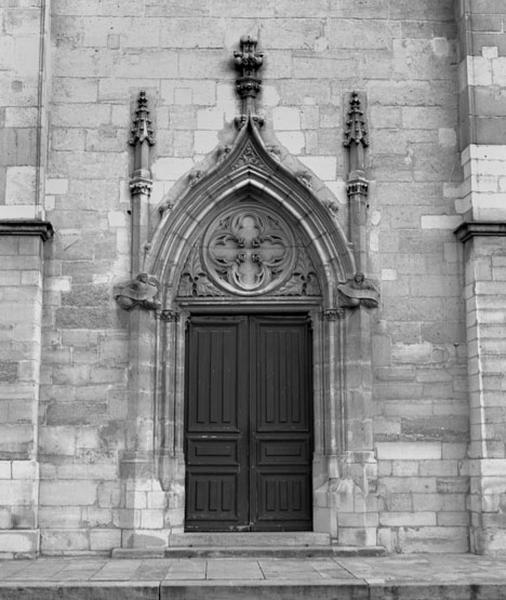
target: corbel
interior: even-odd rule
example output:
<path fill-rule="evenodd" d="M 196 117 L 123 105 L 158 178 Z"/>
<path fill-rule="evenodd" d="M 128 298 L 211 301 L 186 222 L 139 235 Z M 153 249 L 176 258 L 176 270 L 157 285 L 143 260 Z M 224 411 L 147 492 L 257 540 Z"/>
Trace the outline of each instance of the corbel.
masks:
<path fill-rule="evenodd" d="M 349 238 L 353 245 L 357 274 L 367 270 L 367 225 L 368 193 L 369 183 L 366 177 L 365 166 L 365 151 L 369 144 L 365 116 L 361 106 L 361 101 L 358 93 L 353 91 L 350 99 L 346 122 L 344 145 L 348 151 L 348 165 L 347 192 L 349 207 Z"/>
<path fill-rule="evenodd" d="M 359 306 L 363 306 L 367 308 L 376 308 L 379 304 L 380 295 L 377 286 L 371 279 L 367 279 L 362 272 L 357 272 L 354 277 L 345 282 L 337 285 L 337 289 L 339 296 L 339 302 L 341 307 L 350 308 L 355 308 Z"/>
<path fill-rule="evenodd" d="M 114 286 L 113 297 L 122 309 L 129 311 L 137 307 L 152 310 L 158 310 L 161 305 L 159 300 L 160 284 L 156 278 L 145 273 L 142 273 L 130 281 Z"/>
<path fill-rule="evenodd" d="M 236 90 L 241 100 L 241 115 L 235 119 L 236 126 L 239 130 L 247 121 L 250 115 L 254 122 L 260 126 L 263 124 L 263 119 L 257 115 L 256 98 L 261 89 L 262 80 L 257 77 L 257 73 L 263 63 L 263 53 L 257 51 L 257 40 L 250 35 L 241 37 L 240 42 L 240 51 L 234 51 L 234 61 L 235 67 L 239 70 L 240 75 L 236 82 Z"/>
<path fill-rule="evenodd" d="M 131 135 L 129 143 L 134 149 L 134 168 L 130 180 L 131 202 L 131 226 L 132 230 L 131 241 L 131 273 L 132 277 L 141 270 L 144 250 L 144 243 L 148 242 L 149 228 L 149 199 L 152 187 L 152 180 L 150 166 L 150 149 L 155 143 L 151 120 L 149 117 L 148 102 L 145 91 L 140 91 L 137 102 L 137 107 L 131 130 Z"/>

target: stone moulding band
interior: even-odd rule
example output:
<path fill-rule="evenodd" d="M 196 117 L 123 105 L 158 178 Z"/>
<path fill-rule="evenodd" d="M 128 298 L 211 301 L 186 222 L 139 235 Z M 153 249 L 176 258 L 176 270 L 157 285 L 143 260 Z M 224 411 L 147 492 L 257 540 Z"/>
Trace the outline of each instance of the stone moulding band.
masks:
<path fill-rule="evenodd" d="M 32 219 L 13 219 L 11 220 L 0 220 L 0 236 L 39 236 L 44 242 L 54 236 L 54 230 L 51 223 L 47 221 Z"/>
<path fill-rule="evenodd" d="M 477 236 L 483 237 L 484 236 L 506 237 L 506 222 L 464 222 L 455 229 L 454 232 L 458 240 L 464 243 L 470 239 Z"/>

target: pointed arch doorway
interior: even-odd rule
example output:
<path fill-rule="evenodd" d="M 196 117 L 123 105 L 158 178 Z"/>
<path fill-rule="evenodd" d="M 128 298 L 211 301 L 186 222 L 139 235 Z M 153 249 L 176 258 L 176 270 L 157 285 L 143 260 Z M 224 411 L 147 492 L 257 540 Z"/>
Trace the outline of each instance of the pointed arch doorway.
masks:
<path fill-rule="evenodd" d="M 196 314 L 191 316 L 187 335 L 185 425 L 186 493 L 185 527 L 186 531 L 312 531 L 312 456 L 313 452 L 311 331 L 308 315 L 303 313 L 267 313 L 250 312 L 235 314 Z"/>
<path fill-rule="evenodd" d="M 189 173 L 187 187 L 174 205 L 170 202 L 161 205 L 163 213 L 145 258 L 145 270 L 159 282 L 161 307 L 155 320 L 139 313 L 138 365 L 154 365 L 152 380 L 144 379 L 147 390 L 152 390 L 152 412 L 132 394 L 132 437 L 145 444 L 145 453 L 150 447 L 156 462 L 156 475 L 168 499 L 165 521 L 170 532 L 192 529 L 198 520 L 187 508 L 193 493 L 192 506 L 196 505 L 198 494 L 189 490 L 194 484 L 186 472 L 192 468 L 186 425 L 190 342 L 193 320 L 200 316 L 242 316 L 251 319 L 251 315 L 309 315 L 311 336 L 309 370 L 312 389 L 309 399 L 312 429 L 308 449 L 311 456 L 309 514 L 299 520 L 298 527 L 328 534 L 335 540 L 349 533 L 338 524 L 339 482 L 343 473 L 360 472 L 362 481 L 369 472 L 375 474 L 367 417 L 358 402 L 351 421 L 345 383 L 345 336 L 353 332 L 353 320 L 345 315 L 336 286 L 353 279 L 355 267 L 350 248 L 337 219 L 326 203 L 266 148 L 251 117 L 242 127 L 232 148 L 216 156 L 216 163 L 205 173 Z M 260 527 L 258 494 L 252 497 L 252 469 L 251 456 L 257 461 L 260 449 L 250 444 L 245 453 L 249 483 L 237 490 L 236 511 L 227 526 L 238 529 Z M 211 477 L 203 484 L 209 489 L 199 494 L 205 508 L 211 513 L 210 494 L 228 499 L 225 483 L 220 482 L 223 491 L 209 491 Z M 370 531 L 363 526 L 353 527 L 350 535 L 366 539 Z M 251 414 L 253 400 L 247 384 L 246 414 Z M 271 518 L 266 529 L 288 527 Z M 248 512 L 236 517 L 246 495 Z M 203 527 L 217 529 L 204 514 Z M 149 423 L 153 423 L 153 438 L 144 435 Z M 136 457 L 135 467 L 141 475 L 144 463 Z M 347 444 L 352 437 L 358 452 L 349 450 Z M 346 503 L 355 489 L 350 485 Z M 224 505 L 224 512 L 233 510 Z"/>

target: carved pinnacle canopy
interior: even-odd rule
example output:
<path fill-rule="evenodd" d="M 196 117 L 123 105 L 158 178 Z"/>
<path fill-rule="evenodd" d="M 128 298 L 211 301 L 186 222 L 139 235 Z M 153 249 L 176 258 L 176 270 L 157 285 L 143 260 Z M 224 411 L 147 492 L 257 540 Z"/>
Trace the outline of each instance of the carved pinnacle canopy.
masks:
<path fill-rule="evenodd" d="M 351 146 L 352 142 L 358 145 L 360 144 L 365 147 L 367 147 L 369 143 L 368 141 L 367 132 L 364 114 L 361 108 L 361 102 L 357 92 L 353 91 L 351 95 L 350 106 L 346 123 L 344 146 L 347 147 Z"/>
<path fill-rule="evenodd" d="M 234 52 L 234 62 L 241 75 L 237 80 L 236 84 L 238 93 L 241 98 L 251 97 L 255 98 L 261 87 L 261 79 L 257 78 L 257 72 L 263 63 L 263 53 L 255 51 L 258 43 L 256 39 L 248 35 L 241 38 L 240 42 L 241 50 Z"/>
<path fill-rule="evenodd" d="M 153 132 L 151 125 L 152 122 L 149 118 L 150 111 L 147 109 L 148 103 L 145 91 L 140 91 L 138 99 L 138 106 L 131 130 L 131 137 L 129 141 L 129 144 L 134 146 L 146 142 L 150 145 L 154 145 L 155 142 Z"/>

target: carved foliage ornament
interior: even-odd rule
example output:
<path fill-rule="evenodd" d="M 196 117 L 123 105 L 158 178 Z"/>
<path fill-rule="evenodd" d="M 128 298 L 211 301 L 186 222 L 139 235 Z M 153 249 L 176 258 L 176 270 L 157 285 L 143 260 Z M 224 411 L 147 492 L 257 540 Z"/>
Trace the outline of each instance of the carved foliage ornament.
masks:
<path fill-rule="evenodd" d="M 202 259 L 207 271 L 212 279 L 225 290 L 243 295 L 249 295 L 267 292 L 282 281 L 293 269 L 295 258 L 295 245 L 293 237 L 287 225 L 281 222 L 279 218 L 265 209 L 245 205 L 228 211 L 213 222 L 204 236 Z"/>
<path fill-rule="evenodd" d="M 251 143 L 248 143 L 244 148 L 241 153 L 232 166 L 231 170 L 233 171 L 241 167 L 248 166 L 258 166 L 263 162 Z"/>
<path fill-rule="evenodd" d="M 296 297 L 320 296 L 321 292 L 316 271 L 302 244 L 298 242 L 285 222 L 267 208 L 251 204 L 242 204 L 226 211 L 211 223 L 200 243 L 196 244 L 190 253 L 181 276 L 178 292 L 180 298 L 198 298 L 223 297 L 229 295 L 254 296 L 259 294 Z"/>

